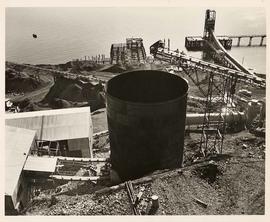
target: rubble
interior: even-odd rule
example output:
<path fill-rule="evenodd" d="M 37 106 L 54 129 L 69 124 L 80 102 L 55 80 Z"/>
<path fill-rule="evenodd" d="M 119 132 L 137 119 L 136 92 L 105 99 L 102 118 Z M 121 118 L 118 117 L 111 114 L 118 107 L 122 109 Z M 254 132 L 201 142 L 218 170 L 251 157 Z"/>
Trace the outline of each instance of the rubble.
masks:
<path fill-rule="evenodd" d="M 141 214 L 148 214 L 151 207 L 151 196 L 156 195 L 159 197 L 159 207 L 155 214 L 158 215 L 165 215 L 222 214 L 264 214 L 264 208 L 262 203 L 264 202 L 264 161 L 258 158 L 258 153 L 261 149 L 254 149 L 254 155 L 248 159 L 244 159 L 239 154 L 243 152 L 240 148 L 242 144 L 236 142 L 247 139 L 247 133 L 240 133 L 233 135 L 237 138 L 226 139 L 224 145 L 226 149 L 231 155 L 218 158 L 214 161 L 210 161 L 194 163 L 181 169 L 158 171 L 139 179 L 132 181 L 135 195 L 139 194 L 144 187 L 139 203 L 136 205 Z M 133 215 L 132 209 L 124 183 L 109 187 L 105 186 L 98 187 L 97 185 L 88 183 L 85 187 L 86 192 L 83 193 L 73 192 L 57 195 L 57 203 L 48 208 L 51 202 L 50 198 L 41 200 L 28 209 L 26 215 Z M 257 137 L 251 144 L 258 144 L 263 148 L 263 142 Z M 250 203 L 252 199 L 254 206 Z"/>

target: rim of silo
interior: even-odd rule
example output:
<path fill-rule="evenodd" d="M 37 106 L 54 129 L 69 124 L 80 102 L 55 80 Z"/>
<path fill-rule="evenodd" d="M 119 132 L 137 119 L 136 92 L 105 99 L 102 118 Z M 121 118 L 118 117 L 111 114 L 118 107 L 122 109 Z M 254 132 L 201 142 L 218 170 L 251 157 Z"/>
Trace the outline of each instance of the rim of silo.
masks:
<path fill-rule="evenodd" d="M 188 80 L 185 78 L 168 72 L 157 70 L 136 70 L 132 71 L 127 71 L 120 74 L 116 76 L 115 76 L 106 82 L 105 88 L 105 92 L 106 96 L 111 98 L 115 100 L 120 102 L 124 102 L 128 104 L 137 104 L 141 105 L 148 106 L 158 105 L 166 103 L 173 103 L 183 98 L 188 95 L 189 89 L 190 89 Z M 139 71 L 154 71 L 163 73 L 169 75 L 173 75 L 181 79 L 187 84 L 187 88 L 186 92 L 182 95 L 174 99 L 170 99 L 162 102 L 151 102 L 147 103 L 139 102 L 134 102 L 121 99 L 117 97 L 113 96 L 107 92 L 108 85 L 109 81 L 120 76 L 124 74 L 126 74 L 134 72 L 138 72 Z M 106 103 L 107 105 L 107 102 Z"/>

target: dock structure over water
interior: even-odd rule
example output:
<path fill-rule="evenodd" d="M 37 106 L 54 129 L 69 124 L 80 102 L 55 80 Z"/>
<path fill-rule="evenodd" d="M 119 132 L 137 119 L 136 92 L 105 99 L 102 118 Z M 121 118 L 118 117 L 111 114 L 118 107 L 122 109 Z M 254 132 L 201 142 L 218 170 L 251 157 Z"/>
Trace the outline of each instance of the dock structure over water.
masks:
<path fill-rule="evenodd" d="M 243 46 L 266 46 L 266 42 L 265 44 L 264 39 L 266 39 L 266 35 L 265 34 L 263 35 L 237 35 L 227 36 L 231 39 L 237 39 L 237 44 L 233 46 L 238 46 L 236 47 Z M 249 40 L 248 44 L 246 45 L 242 45 L 241 43 L 241 39 L 245 39 L 243 38 L 248 38 Z M 260 40 L 259 44 L 256 44 L 251 41 L 256 38 L 259 38 Z"/>
<path fill-rule="evenodd" d="M 189 36 L 185 38 L 185 46 L 187 50 L 192 51 L 203 51 L 205 48 L 206 47 L 206 43 L 202 36 Z M 233 40 L 229 37 L 227 36 L 220 36 L 216 38 L 218 39 L 218 40 L 226 50 L 230 50 L 231 49 Z"/>
<path fill-rule="evenodd" d="M 110 56 L 111 60 L 111 64 L 117 64 L 121 63 L 123 64 L 130 63 L 128 64 L 144 63 L 146 58 L 146 53 L 143 44 L 143 39 L 141 38 L 126 38 L 126 43 L 122 43 L 112 44 L 111 47 Z"/>
<path fill-rule="evenodd" d="M 261 47 L 266 46 L 266 35 L 231 35 L 227 36 L 216 36 L 218 40 L 221 44 L 226 50 L 230 50 L 233 47 Z M 202 36 L 187 36 L 185 39 L 185 46 L 187 50 L 192 51 L 202 51 L 206 46 L 205 40 L 204 40 Z M 249 39 L 247 43 L 243 43 L 243 40 L 241 44 L 242 39 Z M 252 41 L 255 39 L 260 39 L 258 43 L 258 41 Z"/>

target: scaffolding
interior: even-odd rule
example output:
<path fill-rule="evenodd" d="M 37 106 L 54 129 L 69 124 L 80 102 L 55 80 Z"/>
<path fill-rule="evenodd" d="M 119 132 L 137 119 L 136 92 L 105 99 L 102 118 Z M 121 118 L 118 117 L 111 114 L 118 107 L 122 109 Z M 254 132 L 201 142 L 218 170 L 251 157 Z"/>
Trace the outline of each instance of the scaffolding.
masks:
<path fill-rule="evenodd" d="M 143 44 L 143 39 L 141 38 L 126 38 L 126 43 L 112 44 L 111 47 L 110 57 L 111 59 L 111 64 L 124 64 L 128 63 L 131 64 L 144 63 L 146 59 L 146 53 Z"/>
<path fill-rule="evenodd" d="M 222 152 L 224 136 L 227 127 L 226 120 L 227 113 L 233 111 L 235 107 L 233 100 L 235 92 L 235 88 L 237 83 L 237 76 L 217 76 L 210 72 L 208 82 L 208 91 L 206 96 L 206 100 L 204 116 L 204 121 L 202 127 L 201 139 L 200 144 L 200 149 L 204 157 L 209 156 L 207 155 L 221 154 Z M 218 117 L 215 121 L 211 119 L 211 113 L 214 112 L 219 113 Z"/>

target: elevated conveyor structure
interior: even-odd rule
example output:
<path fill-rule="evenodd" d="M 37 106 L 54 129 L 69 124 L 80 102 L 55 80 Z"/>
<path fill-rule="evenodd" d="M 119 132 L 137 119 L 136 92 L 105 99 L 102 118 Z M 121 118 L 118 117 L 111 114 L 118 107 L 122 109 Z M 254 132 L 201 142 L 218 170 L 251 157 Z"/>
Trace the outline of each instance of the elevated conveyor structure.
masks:
<path fill-rule="evenodd" d="M 206 43 L 203 52 L 204 50 L 204 56 L 209 56 L 215 60 L 215 61 L 224 66 L 230 68 L 240 71 L 247 74 L 251 75 L 251 77 L 255 75 L 246 68 L 230 55 L 223 46 L 214 32 L 215 28 L 216 12 L 215 10 L 211 10 L 207 9 L 206 12 L 205 18 L 204 33 L 203 38 L 205 42 Z"/>
<path fill-rule="evenodd" d="M 202 94 L 206 97 L 205 114 L 201 140 L 201 149 L 204 156 L 205 156 L 209 153 L 221 153 L 222 149 L 224 134 L 226 127 L 226 117 L 222 116 L 222 113 L 227 112 L 228 108 L 232 109 L 234 108 L 233 101 L 236 85 L 239 82 L 250 85 L 253 87 L 261 88 L 265 88 L 266 84 L 265 80 L 251 73 L 244 72 L 244 69 L 235 69 L 236 64 L 227 67 L 205 61 L 174 51 L 166 49 L 164 43 L 160 40 L 153 44 L 150 48 L 150 52 L 155 58 L 168 63 L 177 67 L 181 67 L 185 73 L 199 89 Z M 220 117 L 216 121 L 211 121 L 210 114 L 213 112 L 218 112 Z M 215 105 L 218 102 L 219 106 L 214 106 L 213 99 L 218 97 L 220 101 L 215 101 Z M 202 83 L 207 79 L 208 85 Z"/>
<path fill-rule="evenodd" d="M 216 11 L 207 9 L 205 17 L 205 23 L 203 37 L 199 45 L 204 51 L 203 58 L 211 58 L 219 64 L 210 63 L 203 60 L 191 57 L 177 51 L 170 51 L 169 48 L 165 48 L 165 43 L 159 40 L 150 47 L 150 53 L 157 59 L 167 62 L 172 65 L 182 68 L 185 73 L 193 82 L 198 87 L 200 91 L 206 98 L 204 117 L 202 128 L 201 141 L 200 146 L 204 157 L 210 153 L 221 153 L 223 144 L 224 134 L 226 130 L 226 113 L 234 109 L 233 99 L 237 83 L 240 82 L 250 85 L 254 87 L 265 88 L 266 86 L 265 80 L 257 76 L 244 67 L 226 51 L 224 47 L 214 33 L 216 16 Z M 214 122 L 210 117 L 212 112 L 218 112 L 218 117 Z M 218 97 L 220 101 L 213 101 Z M 187 44 L 187 37 L 186 39 L 186 46 Z M 206 81 L 208 85 L 204 84 Z"/>
<path fill-rule="evenodd" d="M 150 48 L 150 52 L 154 57 L 154 58 L 162 61 L 167 62 L 172 65 L 183 68 L 186 73 L 199 88 L 203 95 L 207 95 L 207 91 L 200 85 L 201 80 L 206 77 L 202 74 L 198 74 L 197 71 L 200 71 L 210 73 L 220 78 L 233 77 L 237 78 L 237 81 L 256 87 L 261 88 L 265 88 L 266 84 L 265 79 L 259 77 L 253 74 L 248 74 L 241 71 L 226 67 L 216 64 L 204 61 L 204 60 L 183 54 L 177 52 L 172 50 L 166 50 L 163 41 L 159 40 L 153 44 Z M 188 71 L 193 71 L 196 73 L 191 73 Z"/>
<path fill-rule="evenodd" d="M 224 66 L 237 70 L 250 75 L 251 77 L 255 76 L 255 75 L 241 64 L 234 58 L 230 55 L 222 45 L 215 35 L 213 30 L 210 30 L 211 41 L 206 41 L 208 48 L 209 49 L 207 53 L 216 61 Z"/>

